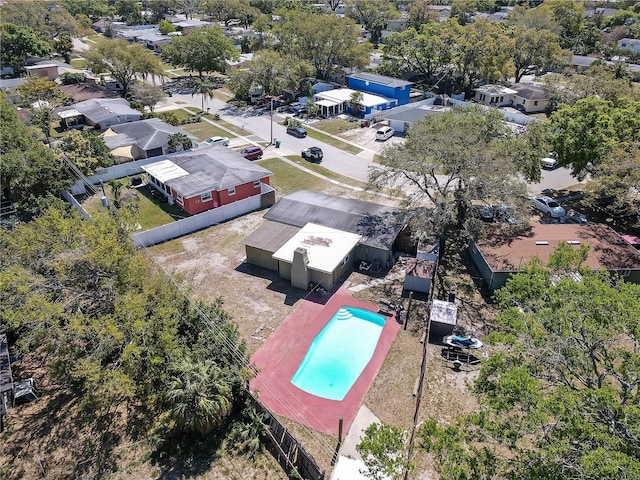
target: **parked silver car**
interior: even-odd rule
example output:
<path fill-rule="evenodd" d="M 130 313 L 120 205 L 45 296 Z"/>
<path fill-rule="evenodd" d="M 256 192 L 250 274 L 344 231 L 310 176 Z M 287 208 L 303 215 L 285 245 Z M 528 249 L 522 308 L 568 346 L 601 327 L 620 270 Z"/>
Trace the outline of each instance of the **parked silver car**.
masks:
<path fill-rule="evenodd" d="M 560 218 L 564 217 L 566 214 L 565 210 L 557 201 L 550 197 L 546 196 L 535 196 L 531 198 L 533 204 L 536 208 L 542 212 L 545 217 Z"/>

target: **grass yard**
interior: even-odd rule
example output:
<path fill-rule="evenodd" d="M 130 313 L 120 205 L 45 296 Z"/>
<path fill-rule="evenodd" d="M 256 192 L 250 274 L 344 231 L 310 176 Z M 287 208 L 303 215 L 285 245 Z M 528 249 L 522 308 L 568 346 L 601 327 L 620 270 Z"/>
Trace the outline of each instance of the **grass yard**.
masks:
<path fill-rule="evenodd" d="M 352 130 L 356 127 L 359 127 L 359 123 L 355 122 L 349 122 L 341 118 L 334 118 L 330 119 L 326 119 L 314 124 L 314 128 L 316 128 L 325 132 L 332 135 L 338 135 L 346 131 Z"/>
<path fill-rule="evenodd" d="M 197 137 L 199 141 L 203 141 L 208 138 L 214 136 L 230 136 L 229 132 L 207 122 L 201 121 L 201 122 L 179 126 L 183 129 Z"/>
<path fill-rule="evenodd" d="M 160 202 L 161 196 L 155 192 L 153 188 L 149 186 L 144 186 L 136 189 L 123 186 L 121 194 L 123 202 L 134 202 L 138 205 L 139 214 L 137 220 L 144 231 L 153 228 L 187 217 L 189 215 L 176 205 L 172 205 Z M 106 210 L 102 207 L 100 198 L 102 194 L 99 192 L 81 203 L 90 215 L 100 214 Z M 105 184 L 105 192 L 111 203 L 113 203 L 113 189 L 109 184 Z M 123 184 L 128 185 L 129 179 L 125 178 L 120 180 Z"/>
<path fill-rule="evenodd" d="M 328 185 L 326 181 L 292 166 L 277 158 L 258 160 L 256 163 L 269 170 L 273 173 L 271 184 L 277 191 L 279 195 L 286 195 L 302 188 L 313 191 L 325 191 Z"/>
<path fill-rule="evenodd" d="M 223 126 L 227 129 L 235 133 L 239 136 L 245 136 L 251 133 L 235 125 L 230 123 L 223 120 L 214 120 L 217 123 Z M 210 119 L 213 120 L 213 116 L 214 115 L 208 114 L 206 114 L 205 117 Z"/>
<path fill-rule="evenodd" d="M 306 161 L 299 156 L 288 156 L 287 158 L 292 161 L 308 169 L 313 171 L 326 177 L 352 186 L 357 187 L 364 189 L 366 184 L 353 179 L 348 177 L 343 176 L 332 171 L 318 164 Z"/>
<path fill-rule="evenodd" d="M 70 64 L 73 68 L 82 69 L 85 67 L 86 63 L 86 59 L 80 57 L 78 58 L 73 58 L 70 60 Z"/>

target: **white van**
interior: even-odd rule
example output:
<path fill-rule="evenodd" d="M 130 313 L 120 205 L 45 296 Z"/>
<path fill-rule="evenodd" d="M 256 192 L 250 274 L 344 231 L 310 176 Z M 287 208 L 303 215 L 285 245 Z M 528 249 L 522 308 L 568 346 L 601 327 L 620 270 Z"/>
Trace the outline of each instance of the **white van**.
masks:
<path fill-rule="evenodd" d="M 551 170 L 556 168 L 557 166 L 557 160 L 555 159 L 553 154 L 550 154 L 549 157 L 546 157 L 541 160 L 541 166 L 543 169 L 547 169 Z"/>
<path fill-rule="evenodd" d="M 390 138 L 394 136 L 395 131 L 392 127 L 386 126 L 382 127 L 376 132 L 375 139 L 379 141 L 385 141 Z"/>

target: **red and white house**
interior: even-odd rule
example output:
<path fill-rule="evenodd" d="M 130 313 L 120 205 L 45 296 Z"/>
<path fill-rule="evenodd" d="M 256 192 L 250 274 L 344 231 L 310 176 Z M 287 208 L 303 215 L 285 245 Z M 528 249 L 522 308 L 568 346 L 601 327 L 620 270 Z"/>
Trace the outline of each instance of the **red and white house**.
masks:
<path fill-rule="evenodd" d="M 201 212 L 261 194 L 263 184 L 269 185 L 272 172 L 246 159 L 238 152 L 223 146 L 213 146 L 190 151 L 181 152 L 161 161 L 145 165 L 141 167 L 148 175 L 150 184 L 167 196 L 171 198 L 188 213 L 194 215 Z"/>

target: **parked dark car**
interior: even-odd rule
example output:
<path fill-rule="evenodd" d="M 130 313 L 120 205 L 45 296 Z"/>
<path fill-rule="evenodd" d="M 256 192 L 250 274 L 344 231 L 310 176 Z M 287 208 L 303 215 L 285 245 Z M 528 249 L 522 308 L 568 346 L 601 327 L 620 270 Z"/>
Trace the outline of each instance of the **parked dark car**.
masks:
<path fill-rule="evenodd" d="M 263 151 L 261 147 L 257 146 L 251 146 L 244 149 L 240 152 L 244 157 L 245 158 L 249 160 L 256 160 L 262 158 L 263 154 Z"/>
<path fill-rule="evenodd" d="M 519 218 L 518 214 L 512 206 L 505 204 L 500 204 L 496 205 L 492 205 L 492 209 L 494 213 L 494 218 L 496 222 L 500 222 L 514 224 L 523 223 L 523 219 Z"/>
<path fill-rule="evenodd" d="M 316 162 L 318 163 L 322 161 L 323 155 L 323 151 L 318 147 L 314 146 L 305 149 L 302 151 L 301 156 L 308 161 L 312 162 Z"/>
<path fill-rule="evenodd" d="M 286 132 L 291 135 L 299 138 L 303 138 L 307 136 L 307 130 L 300 126 L 288 126 Z"/>
<path fill-rule="evenodd" d="M 471 206 L 471 215 L 485 222 L 494 222 L 494 210 L 490 207 L 486 205 L 477 204 Z"/>

